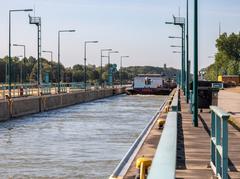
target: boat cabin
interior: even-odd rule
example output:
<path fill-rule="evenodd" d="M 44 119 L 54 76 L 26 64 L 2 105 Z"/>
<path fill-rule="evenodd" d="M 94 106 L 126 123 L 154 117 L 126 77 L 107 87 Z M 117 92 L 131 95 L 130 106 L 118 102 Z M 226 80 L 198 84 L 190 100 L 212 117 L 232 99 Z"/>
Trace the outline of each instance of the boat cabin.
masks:
<path fill-rule="evenodd" d="M 160 74 L 141 74 L 137 76 L 134 79 L 133 88 L 135 89 L 152 88 L 159 88 L 163 87 L 164 81 L 164 80 Z"/>

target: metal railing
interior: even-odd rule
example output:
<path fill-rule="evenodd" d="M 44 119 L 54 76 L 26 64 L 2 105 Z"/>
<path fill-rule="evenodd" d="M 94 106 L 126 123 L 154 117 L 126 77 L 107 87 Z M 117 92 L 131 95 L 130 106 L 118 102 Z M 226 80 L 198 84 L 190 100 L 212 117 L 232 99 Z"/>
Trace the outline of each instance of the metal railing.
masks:
<path fill-rule="evenodd" d="M 174 96 L 171 106 L 172 111 L 177 112 L 178 112 L 179 98 L 179 89 L 177 89 Z"/>
<path fill-rule="evenodd" d="M 175 179 L 176 166 L 177 144 L 177 125 L 178 113 L 179 95 L 178 90 L 176 90 L 174 98 L 171 105 L 172 111 L 173 112 L 168 112 L 165 125 L 155 154 L 149 174 L 147 178 L 150 179 Z"/>
<path fill-rule="evenodd" d="M 154 124 L 154 121 L 156 121 L 157 117 L 162 110 L 166 103 L 167 99 L 168 98 L 166 98 L 160 107 L 159 111 L 157 112 L 147 125 L 139 136 L 135 141 L 129 150 L 123 158 L 115 169 L 113 173 L 110 177 L 109 179 L 114 179 L 120 177 L 124 175 L 126 171 L 124 171 L 124 168 L 128 168 L 130 166 L 125 166 L 128 164 L 130 165 L 132 161 L 130 163 L 129 161 L 134 159 L 134 153 L 136 154 L 137 149 L 144 140 L 149 132 L 149 131 Z"/>
<path fill-rule="evenodd" d="M 43 83 L 39 86 L 35 83 L 26 83 L 20 84 L 16 83 L 18 84 L 12 84 L 11 89 L 11 96 L 15 98 L 18 97 L 35 96 L 42 95 L 57 94 L 58 92 L 58 84 L 56 83 Z M 60 86 L 60 92 L 63 93 L 69 93 L 77 91 L 80 91 L 85 89 L 85 87 L 84 83 L 80 82 L 76 83 L 77 82 L 73 83 L 61 83 Z M 9 90 L 8 92 L 9 87 L 8 84 L 2 84 L 4 83 L 0 84 L 0 99 L 5 99 L 8 94 Z M 97 83 L 93 85 L 89 83 L 87 83 L 87 90 L 94 90 L 103 89 Z M 112 88 L 113 87 L 105 86 L 104 89 L 108 88 Z"/>
<path fill-rule="evenodd" d="M 226 113 L 216 106 L 210 106 L 211 112 L 211 162 L 211 166 L 216 176 L 223 179 L 228 179 L 228 120 L 230 116 L 228 113 Z"/>

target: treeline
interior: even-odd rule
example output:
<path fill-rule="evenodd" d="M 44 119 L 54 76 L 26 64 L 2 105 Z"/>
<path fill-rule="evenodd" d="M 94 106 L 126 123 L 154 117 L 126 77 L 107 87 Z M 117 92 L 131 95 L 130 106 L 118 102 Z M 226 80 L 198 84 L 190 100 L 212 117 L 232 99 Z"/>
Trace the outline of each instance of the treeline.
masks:
<path fill-rule="evenodd" d="M 208 67 L 206 69 L 206 73 L 205 78 L 209 80 L 217 80 L 217 76 L 220 75 L 239 75 L 240 52 L 240 33 L 237 34 L 233 33 L 229 35 L 227 33 L 223 33 L 216 41 L 217 52 L 215 55 L 215 62 Z"/>
<path fill-rule="evenodd" d="M 21 78 L 23 83 L 27 83 L 31 82 L 33 83 L 37 81 L 37 59 L 33 57 L 25 58 L 20 60 L 19 58 L 13 56 L 12 61 L 12 82 L 17 83 L 21 82 Z M 137 74 L 147 74 L 145 73 L 154 74 L 161 74 L 169 77 L 170 78 L 174 77 L 178 72 L 178 70 L 171 68 L 166 68 L 147 66 L 131 66 L 122 68 L 122 79 L 124 83 L 130 82 Z M 84 82 L 84 66 L 79 64 L 75 65 L 71 67 L 64 67 L 61 63 L 60 67 L 61 75 L 61 81 L 69 83 L 70 82 Z M 56 62 L 52 62 L 46 59 L 42 58 L 41 61 L 42 70 L 41 74 L 43 82 L 51 81 L 55 84 L 58 80 L 58 65 Z M 87 65 L 87 80 L 92 83 L 100 82 L 99 81 L 101 73 L 101 67 L 93 65 Z M 4 57 L 3 59 L 0 59 L 0 82 L 3 83 L 6 81 L 6 72 L 8 61 L 8 57 Z M 102 77 L 103 81 L 107 81 L 108 77 L 108 65 L 104 65 L 102 69 Z M 120 70 L 116 70 L 114 74 L 114 82 L 120 82 Z"/>

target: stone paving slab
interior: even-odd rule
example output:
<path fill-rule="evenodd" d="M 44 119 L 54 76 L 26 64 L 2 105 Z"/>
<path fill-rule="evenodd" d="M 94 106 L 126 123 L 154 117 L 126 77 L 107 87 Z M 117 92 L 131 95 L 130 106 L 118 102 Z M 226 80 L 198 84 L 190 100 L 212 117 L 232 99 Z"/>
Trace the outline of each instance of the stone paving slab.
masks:
<path fill-rule="evenodd" d="M 195 179 L 199 178 L 210 179 L 215 178 L 214 174 L 211 169 L 209 164 L 210 162 L 210 115 L 209 110 L 205 110 L 201 113 L 199 113 L 199 127 L 195 128 L 192 124 L 192 116 L 189 112 L 189 105 L 185 101 L 183 96 L 181 94 L 181 107 L 182 109 L 181 114 L 181 118 L 179 121 L 179 128 L 177 160 L 176 179 Z M 229 125 L 229 177 L 233 179 L 240 179 L 240 142 L 240 132 L 234 128 L 230 123 Z M 224 110 L 231 109 L 235 111 L 240 107 L 235 104 L 232 104 L 232 108 L 228 107 L 231 106 L 224 103 L 230 103 L 223 100 L 227 96 L 229 96 L 231 102 L 232 98 L 233 92 L 224 91 L 220 93 L 220 105 Z M 224 109 L 223 102 L 225 107 Z M 240 98 L 240 92 L 239 95 Z"/>

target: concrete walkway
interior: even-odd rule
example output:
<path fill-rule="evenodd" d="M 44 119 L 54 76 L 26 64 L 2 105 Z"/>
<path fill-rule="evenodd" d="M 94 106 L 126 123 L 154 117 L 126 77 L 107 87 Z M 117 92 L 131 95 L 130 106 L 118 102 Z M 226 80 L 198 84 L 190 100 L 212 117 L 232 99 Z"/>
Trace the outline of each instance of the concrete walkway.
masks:
<path fill-rule="evenodd" d="M 203 112 L 199 114 L 199 127 L 193 127 L 192 122 L 192 116 L 189 112 L 189 104 L 186 104 L 185 100 L 183 95 L 181 93 L 181 106 L 180 117 L 178 127 L 178 137 L 177 158 L 176 179 L 195 179 L 199 178 L 210 179 L 215 178 L 214 174 L 210 166 L 210 134 L 211 122 L 209 110 L 203 110 Z M 229 173 L 229 178 L 236 179 L 240 179 L 240 142 L 240 132 L 233 127 L 229 123 Z M 237 98 L 233 96 L 232 92 L 224 91 L 220 91 L 220 104 L 224 104 L 225 108 L 224 110 L 229 109 L 233 109 L 237 110 L 238 106 L 234 102 Z M 230 104 L 235 107 L 229 108 Z M 240 98 L 240 93 L 236 95 Z M 227 96 L 228 101 L 224 100 Z"/>
<path fill-rule="evenodd" d="M 240 87 L 236 87 L 238 88 L 231 88 L 223 90 L 222 89 L 219 93 L 218 106 L 224 110 L 224 111 L 229 112 L 234 119 L 238 126 L 240 127 Z"/>

